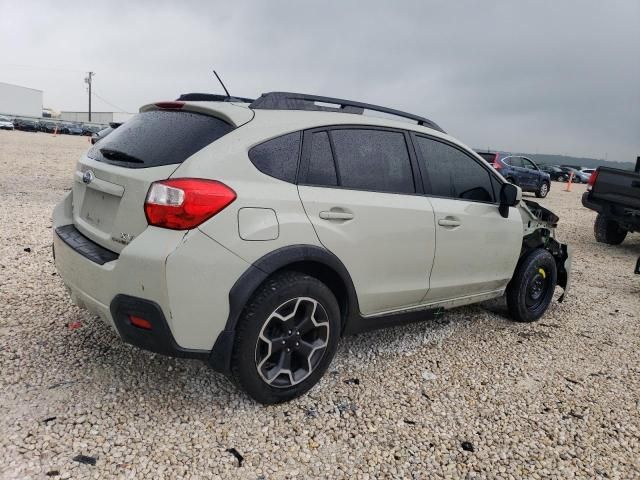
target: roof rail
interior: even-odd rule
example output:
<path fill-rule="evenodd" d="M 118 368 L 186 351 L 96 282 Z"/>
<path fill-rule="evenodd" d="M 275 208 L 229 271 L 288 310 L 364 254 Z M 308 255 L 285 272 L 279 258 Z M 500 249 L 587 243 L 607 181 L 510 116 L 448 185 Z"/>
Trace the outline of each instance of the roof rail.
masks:
<path fill-rule="evenodd" d="M 284 110 L 299 110 L 322 111 L 362 114 L 364 110 L 370 110 L 388 114 L 404 118 L 415 121 L 419 125 L 428 127 L 444 133 L 447 133 L 434 122 L 426 118 L 390 108 L 359 102 L 329 97 L 287 92 L 271 92 L 263 94 L 248 106 L 253 109 Z M 316 102 L 336 105 L 336 107 L 317 105 Z"/>
<path fill-rule="evenodd" d="M 254 99 L 247 98 L 222 95 L 217 94 L 199 93 L 187 93 L 185 94 L 181 94 L 177 101 L 204 101 L 227 102 L 231 102 L 250 103 L 254 101 Z"/>

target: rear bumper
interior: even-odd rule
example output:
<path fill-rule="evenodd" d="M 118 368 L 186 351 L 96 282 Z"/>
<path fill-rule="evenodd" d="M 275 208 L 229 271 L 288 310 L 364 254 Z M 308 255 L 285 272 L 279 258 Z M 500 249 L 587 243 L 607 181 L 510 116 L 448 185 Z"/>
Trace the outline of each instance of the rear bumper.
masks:
<path fill-rule="evenodd" d="M 587 208 L 595 211 L 599 213 L 603 212 L 603 207 L 601 204 L 594 202 L 590 199 L 590 192 L 585 192 L 582 196 L 582 202 L 583 206 Z"/>
<path fill-rule="evenodd" d="M 623 228 L 630 232 L 640 231 L 640 211 L 632 207 L 622 204 L 599 199 L 595 200 L 591 197 L 590 192 L 585 192 L 582 197 L 582 203 L 584 207 L 593 210 L 614 220 Z"/>
<path fill-rule="evenodd" d="M 208 356 L 225 325 L 229 311 L 229 292 L 236 279 L 248 268 L 248 264 L 198 230 L 186 232 L 149 227 L 139 235 L 118 254 L 109 251 L 84 236 L 73 227 L 71 215 L 71 193 L 55 209 L 53 219 L 55 265 L 75 304 L 92 312 L 114 328 L 125 341 L 145 349 L 171 356 L 203 358 Z M 152 330 L 144 330 L 130 324 L 129 315 L 140 316 L 152 324 Z"/>
<path fill-rule="evenodd" d="M 202 350 L 183 348 L 177 344 L 169 327 L 162 310 L 159 305 L 152 301 L 120 294 L 111 301 L 110 310 L 116 328 L 120 336 L 125 342 L 143 349 L 168 356 L 177 357 L 207 359 L 209 355 L 208 350 Z M 131 323 L 130 318 L 131 314 L 149 321 L 151 325 L 150 329 L 139 328 Z"/>

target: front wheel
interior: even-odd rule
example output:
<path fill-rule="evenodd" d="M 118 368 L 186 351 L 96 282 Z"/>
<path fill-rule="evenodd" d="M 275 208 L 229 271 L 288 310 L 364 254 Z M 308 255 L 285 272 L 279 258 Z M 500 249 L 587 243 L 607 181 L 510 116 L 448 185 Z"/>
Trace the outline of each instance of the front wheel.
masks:
<path fill-rule="evenodd" d="M 231 368 L 233 375 L 242 388 L 255 400 L 264 404 L 276 404 L 302 395 L 316 384 L 328 367 L 336 351 L 340 332 L 340 310 L 335 297 L 329 288 L 317 279 L 303 273 L 288 271 L 273 276 L 261 286 L 245 308 L 240 318 L 234 345 Z"/>
<path fill-rule="evenodd" d="M 512 318 L 519 322 L 532 322 L 539 319 L 546 311 L 552 299 L 557 282 L 557 268 L 553 256 L 546 250 L 538 248 L 525 255 L 519 262 L 513 277 L 507 287 L 506 293 L 508 309 Z"/>
<path fill-rule="evenodd" d="M 547 181 L 543 182 L 535 193 L 537 198 L 545 198 L 547 195 L 549 191 L 549 185 Z"/>

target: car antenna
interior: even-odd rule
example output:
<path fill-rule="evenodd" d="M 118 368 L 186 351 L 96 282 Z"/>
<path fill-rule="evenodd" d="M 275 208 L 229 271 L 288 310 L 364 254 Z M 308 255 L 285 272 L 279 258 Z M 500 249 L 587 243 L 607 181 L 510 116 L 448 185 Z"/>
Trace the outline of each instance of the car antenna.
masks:
<path fill-rule="evenodd" d="M 219 82 L 222 86 L 228 98 L 230 99 L 231 97 L 227 89 L 222 81 L 220 77 L 214 69 L 213 72 Z"/>

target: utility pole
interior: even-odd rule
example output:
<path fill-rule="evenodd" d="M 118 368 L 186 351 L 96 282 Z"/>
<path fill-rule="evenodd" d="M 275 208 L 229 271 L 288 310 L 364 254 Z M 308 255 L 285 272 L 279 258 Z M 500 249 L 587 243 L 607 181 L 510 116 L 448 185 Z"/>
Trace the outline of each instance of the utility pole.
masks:
<path fill-rule="evenodd" d="M 92 78 L 95 74 L 94 72 L 90 71 L 85 78 L 85 83 L 89 84 L 88 85 L 88 121 L 91 122 L 92 118 L 91 111 L 92 113 L 91 105 L 92 95 L 91 91 L 92 87 Z"/>

